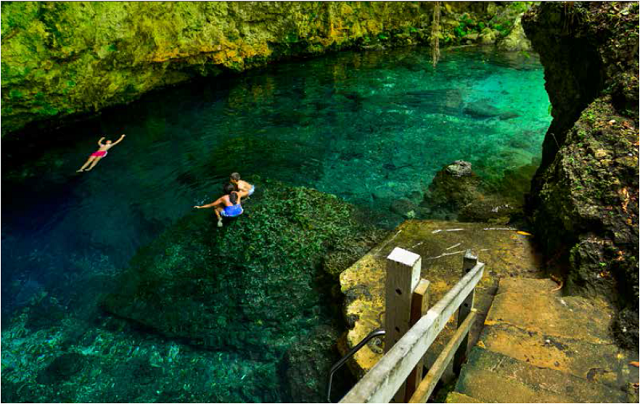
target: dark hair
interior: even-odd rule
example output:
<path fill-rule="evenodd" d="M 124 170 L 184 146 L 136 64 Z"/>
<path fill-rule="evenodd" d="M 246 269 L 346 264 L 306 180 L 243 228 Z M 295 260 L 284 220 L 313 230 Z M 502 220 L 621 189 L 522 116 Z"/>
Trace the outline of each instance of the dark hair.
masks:
<path fill-rule="evenodd" d="M 223 188 L 225 194 L 229 194 L 229 198 L 232 204 L 236 204 L 238 196 L 236 192 L 234 192 L 235 188 L 232 184 L 228 183 Z"/>
<path fill-rule="evenodd" d="M 236 181 L 239 181 L 241 178 L 240 174 L 236 172 L 234 172 L 230 174 L 230 178 Z"/>

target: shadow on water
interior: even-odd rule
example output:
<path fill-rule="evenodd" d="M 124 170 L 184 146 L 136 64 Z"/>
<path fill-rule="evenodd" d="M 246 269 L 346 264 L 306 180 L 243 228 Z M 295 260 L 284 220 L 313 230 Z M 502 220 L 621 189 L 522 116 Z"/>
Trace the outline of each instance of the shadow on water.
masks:
<path fill-rule="evenodd" d="M 388 212 L 389 203 L 398 198 L 420 198 L 438 169 L 460 158 L 472 162 L 479 175 L 493 182 L 536 159 L 550 119 L 541 66 L 536 58 L 469 48 L 446 50 L 436 71 L 431 68 L 429 49 L 413 48 L 381 52 L 345 52 L 314 59 L 276 64 L 239 75 L 200 79 L 188 84 L 148 94 L 132 104 L 104 110 L 99 116 L 50 133 L 26 132 L 3 141 L 2 156 L 3 215 L 2 222 L 2 329 L 7 330 L 7 366 L 27 372 L 42 369 L 34 354 L 13 352 L 13 343 L 26 335 L 15 326 L 25 309 L 42 310 L 34 328 L 43 330 L 66 315 L 90 317 L 98 295 L 108 292 L 113 280 L 139 249 L 192 210 L 192 206 L 209 202 L 217 197 L 230 172 L 261 176 L 330 193 L 377 213 L 391 227 L 403 219 Z M 253 383 L 266 390 L 262 400 L 281 399 L 278 382 L 272 379 L 274 363 L 255 363 L 229 352 L 221 353 L 224 362 L 213 356 L 200 359 L 197 352 L 184 348 L 194 360 L 203 360 L 235 385 L 216 384 L 215 391 L 233 390 L 246 369 L 253 368 Z M 91 173 L 74 173 L 97 147 L 98 137 L 116 138 L 126 132 L 126 139 L 110 151 Z M 75 332 L 88 353 L 97 333 L 83 321 Z M 70 400 L 122 401 L 122 393 L 115 389 L 109 397 L 80 396 L 77 392 L 65 392 Z M 152 355 L 152 344 L 121 333 L 123 339 Z M 55 372 L 76 372 L 61 362 Z M 42 337 L 33 330 L 26 334 L 35 341 Z M 183 397 L 164 391 L 163 399 Z M 163 346 L 174 342 L 154 342 Z"/>

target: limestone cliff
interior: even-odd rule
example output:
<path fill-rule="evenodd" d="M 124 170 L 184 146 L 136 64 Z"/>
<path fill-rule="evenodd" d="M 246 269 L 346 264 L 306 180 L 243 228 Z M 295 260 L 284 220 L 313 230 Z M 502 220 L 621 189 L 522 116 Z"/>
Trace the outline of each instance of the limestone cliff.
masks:
<path fill-rule="evenodd" d="M 73 2 L 3 2 L 2 10 L 2 133 L 14 132 L 31 122 L 40 122 L 50 126 L 59 123 L 61 119 L 95 113 L 105 107 L 130 102 L 150 90 L 185 81 L 197 76 L 216 75 L 226 71 L 239 72 L 283 57 L 313 55 L 349 47 L 372 48 L 393 45 L 411 45 L 428 40 L 433 3 L 423 2 Z M 509 34 L 516 15 L 528 7 L 528 3 L 518 2 L 508 4 L 463 2 L 446 2 L 443 11 L 442 41 L 444 45 L 476 41 L 492 43 Z M 482 40 L 478 40 L 480 31 L 486 31 Z"/>
<path fill-rule="evenodd" d="M 638 345 L 638 102 L 638 3 L 565 2 L 559 3 L 544 3 L 523 15 L 522 24 L 545 69 L 546 86 L 553 109 L 553 121 L 544 140 L 542 163 L 533 181 L 530 211 L 540 241 L 554 264 L 567 264 L 566 280 L 569 292 L 615 296 L 623 309 L 614 324 L 614 330 L 624 345 Z"/>

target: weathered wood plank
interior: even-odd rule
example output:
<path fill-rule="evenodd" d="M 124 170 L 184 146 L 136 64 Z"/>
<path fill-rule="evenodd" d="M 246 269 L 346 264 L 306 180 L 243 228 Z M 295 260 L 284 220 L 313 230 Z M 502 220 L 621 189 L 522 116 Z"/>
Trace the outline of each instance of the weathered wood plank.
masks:
<path fill-rule="evenodd" d="M 410 322 L 410 327 L 416 324 L 422 316 L 427 313 L 429 304 L 429 288 L 430 282 L 425 279 L 421 279 L 412 296 Z M 406 390 L 403 402 L 405 402 L 413 395 L 421 381 L 422 380 L 425 356 L 423 357 L 409 375 L 406 382 Z"/>
<path fill-rule="evenodd" d="M 484 263 L 479 263 L 466 275 L 407 332 L 395 345 L 356 385 L 340 402 L 348 403 L 389 402 L 399 388 L 446 324 L 449 319 L 475 287 L 483 275 Z"/>
<path fill-rule="evenodd" d="M 420 278 L 421 266 L 421 258 L 418 254 L 396 247 L 387 258 L 387 267 L 385 287 L 385 353 L 389 351 L 402 337 L 410 328 L 410 320 L 412 297 L 412 293 L 417 286 Z M 405 386 L 403 383 L 398 389 L 395 399 L 396 402 L 403 402 L 405 397 Z"/>
<path fill-rule="evenodd" d="M 457 349 L 466 338 L 473 323 L 476 317 L 476 312 L 472 311 L 461 325 L 435 361 L 425 377 L 421 382 L 413 395 L 407 402 L 410 403 L 426 403 L 455 353 Z"/>
<path fill-rule="evenodd" d="M 459 375 L 463 364 L 466 359 L 468 347 L 468 334 L 460 345 L 455 354 L 453 365 L 453 370 L 456 375 Z M 463 323 L 473 308 L 475 295 L 475 288 L 463 302 L 460 307 L 458 313 L 458 328 Z M 464 256 L 463 261 L 462 276 L 466 275 L 478 262 L 477 256 L 473 254 L 471 250 L 467 250 Z"/>

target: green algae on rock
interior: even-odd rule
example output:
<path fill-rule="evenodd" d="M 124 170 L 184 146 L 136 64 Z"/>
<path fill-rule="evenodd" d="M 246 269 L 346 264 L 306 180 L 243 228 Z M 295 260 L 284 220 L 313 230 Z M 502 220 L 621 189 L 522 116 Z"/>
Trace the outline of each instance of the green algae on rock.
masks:
<path fill-rule="evenodd" d="M 567 276 L 569 291 L 618 297 L 622 308 L 627 306 L 637 314 L 638 308 L 638 17 L 638 3 L 593 3 L 544 3 L 528 12 L 522 19 L 524 28 L 545 69 L 546 86 L 553 108 L 553 121 L 544 141 L 542 162 L 532 184 L 531 214 L 538 238 L 548 254 L 565 260 L 569 267 Z M 620 317 L 614 324 L 619 334 L 632 333 L 632 338 L 619 337 L 621 344 L 638 346 L 638 324 L 620 324 Z M 615 285 L 620 294 L 610 293 Z"/>
<path fill-rule="evenodd" d="M 180 220 L 157 239 L 138 253 L 120 279 L 121 289 L 105 297 L 104 307 L 110 312 L 138 323 L 169 337 L 178 337 L 192 345 L 214 350 L 230 351 L 266 363 L 279 364 L 286 357 L 286 374 L 317 375 L 321 380 L 309 380 L 309 388 L 301 390 L 293 385 L 285 388 L 296 394 L 292 397 L 320 400 L 326 380 L 318 369 L 328 369 L 332 361 L 331 349 L 336 339 L 317 344 L 318 339 L 331 335 L 337 336 L 340 317 L 338 303 L 333 303 L 329 292 L 333 278 L 323 268 L 338 274 L 363 254 L 387 233 L 366 226 L 354 207 L 333 196 L 310 189 L 290 187 L 278 182 L 257 180 L 257 193 L 245 204 L 244 214 L 222 228 L 217 228 L 211 211 L 197 211 Z M 300 355 L 312 355 L 315 367 L 305 366 Z M 333 254 L 341 254 L 337 259 L 326 259 Z"/>
<path fill-rule="evenodd" d="M 4 2 L 2 6 L 2 134 L 13 132 L 33 121 L 52 126 L 69 119 L 95 113 L 108 106 L 131 102 L 150 90 L 182 82 L 198 76 L 214 76 L 224 72 L 239 72 L 290 56 L 306 56 L 353 47 L 365 49 L 412 45 L 429 41 L 432 3 L 423 2 L 70 2 Z M 447 4 L 443 12 L 452 23 L 442 29 L 445 44 L 463 44 L 466 36 L 491 24 L 495 32 L 494 40 L 509 33 L 514 19 L 527 8 L 528 1 L 490 7 L 469 2 Z"/>

